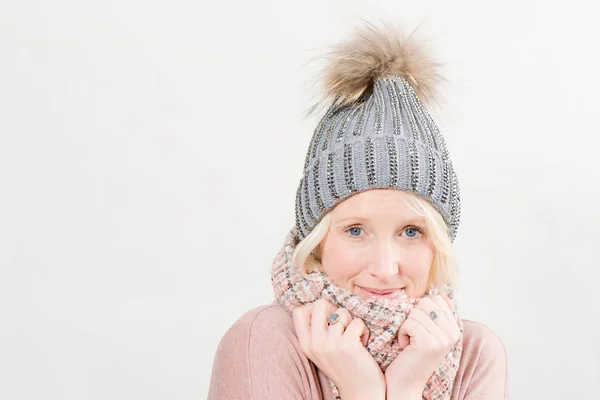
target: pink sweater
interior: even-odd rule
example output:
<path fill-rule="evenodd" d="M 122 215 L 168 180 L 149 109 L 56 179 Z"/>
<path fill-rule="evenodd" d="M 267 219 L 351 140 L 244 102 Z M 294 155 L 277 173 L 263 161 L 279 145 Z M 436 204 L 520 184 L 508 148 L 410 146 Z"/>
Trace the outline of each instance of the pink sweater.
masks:
<path fill-rule="evenodd" d="M 271 304 L 256 308 L 243 315 L 225 334 L 218 347 L 214 361 L 209 391 L 207 400 L 333 400 L 333 394 L 326 377 L 302 352 L 295 331 L 291 314 L 275 301 Z M 487 327 L 472 321 L 464 320 L 463 352 L 451 399 L 456 400 L 507 400 L 507 373 L 506 352 L 500 339 Z"/>

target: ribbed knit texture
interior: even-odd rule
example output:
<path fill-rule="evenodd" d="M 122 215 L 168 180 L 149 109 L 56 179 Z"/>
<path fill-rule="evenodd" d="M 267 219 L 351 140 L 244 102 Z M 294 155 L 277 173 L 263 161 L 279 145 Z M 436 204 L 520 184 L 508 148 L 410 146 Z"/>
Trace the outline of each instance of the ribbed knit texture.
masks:
<path fill-rule="evenodd" d="M 378 78 L 375 83 L 372 94 L 361 103 L 338 107 L 335 100 L 315 129 L 307 154 L 302 178 L 296 192 L 296 224 L 299 239 L 306 237 L 325 214 L 341 201 L 356 193 L 371 189 L 392 188 L 413 192 L 427 200 L 440 212 L 449 227 L 448 232 L 453 241 L 460 221 L 460 195 L 458 182 L 443 138 L 437 126 L 409 83 L 401 76 Z"/>

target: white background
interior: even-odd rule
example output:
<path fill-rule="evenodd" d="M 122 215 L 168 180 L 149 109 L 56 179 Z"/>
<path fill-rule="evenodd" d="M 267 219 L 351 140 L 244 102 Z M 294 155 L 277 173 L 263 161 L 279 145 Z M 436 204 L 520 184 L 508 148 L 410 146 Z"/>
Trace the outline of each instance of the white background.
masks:
<path fill-rule="evenodd" d="M 600 398 L 599 206 L 598 94 L 600 90 L 597 10 L 594 2 L 571 1 L 561 6 L 541 1 L 263 1 L 229 1 L 207 4 L 197 0 L 1 1 L 0 17 L 0 399 L 206 399 L 214 351 L 223 332 L 246 311 L 271 301 L 270 264 L 293 221 L 295 190 L 316 119 L 301 116 L 311 103 L 313 64 L 305 64 L 347 34 L 360 17 L 404 22 L 409 29 L 419 25 L 446 67 L 445 107 L 437 114 L 462 184 L 463 218 L 456 243 L 461 265 L 459 301 L 463 317 L 487 324 L 502 338 L 508 352 L 510 399 L 567 399 Z"/>

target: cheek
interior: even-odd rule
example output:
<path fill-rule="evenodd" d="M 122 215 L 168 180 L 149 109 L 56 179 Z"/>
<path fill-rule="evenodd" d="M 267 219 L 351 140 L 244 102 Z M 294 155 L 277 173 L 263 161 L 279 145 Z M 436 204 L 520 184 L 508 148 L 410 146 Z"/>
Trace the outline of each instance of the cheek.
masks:
<path fill-rule="evenodd" d="M 433 253 L 429 251 L 423 251 L 423 249 L 420 251 L 415 251 L 410 254 L 408 259 L 403 264 L 403 273 L 410 278 L 415 281 L 427 281 L 429 277 L 433 260 Z"/>
<path fill-rule="evenodd" d="M 324 244 L 323 248 L 322 261 L 324 272 L 334 281 L 346 280 L 353 277 L 359 273 L 364 262 L 362 261 L 361 252 L 353 248 L 344 244 L 341 240 L 329 239 Z"/>
<path fill-rule="evenodd" d="M 411 278 L 411 279 L 419 281 L 428 279 L 430 271 L 430 265 L 425 264 L 422 262 L 418 262 L 414 263 L 406 264 L 403 269 L 404 274 Z"/>

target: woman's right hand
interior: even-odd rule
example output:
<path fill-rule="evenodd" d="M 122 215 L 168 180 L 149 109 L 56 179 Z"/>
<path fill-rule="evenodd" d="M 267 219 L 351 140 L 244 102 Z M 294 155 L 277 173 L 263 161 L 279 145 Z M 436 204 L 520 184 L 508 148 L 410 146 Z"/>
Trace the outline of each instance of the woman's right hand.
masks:
<path fill-rule="evenodd" d="M 336 308 L 324 299 L 320 299 L 313 303 L 298 307 L 293 312 L 293 320 L 302 351 L 311 361 L 335 383 L 343 400 L 364 399 L 385 399 L 386 385 L 385 378 L 378 364 L 365 347 L 369 337 L 369 331 L 363 321 L 359 318 L 353 319 L 349 311 L 343 308 Z M 328 317 L 335 312 L 341 317 L 336 324 L 328 325 Z"/>

